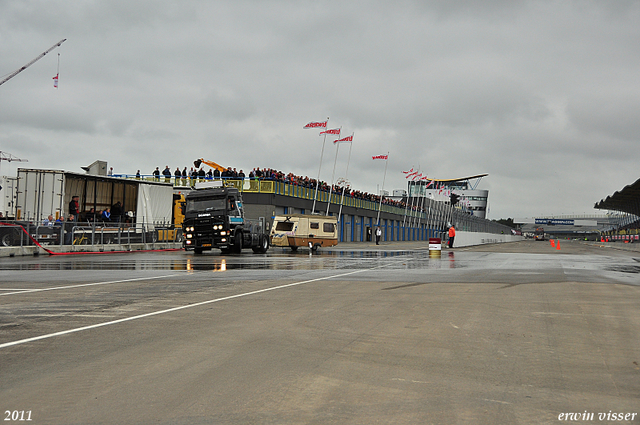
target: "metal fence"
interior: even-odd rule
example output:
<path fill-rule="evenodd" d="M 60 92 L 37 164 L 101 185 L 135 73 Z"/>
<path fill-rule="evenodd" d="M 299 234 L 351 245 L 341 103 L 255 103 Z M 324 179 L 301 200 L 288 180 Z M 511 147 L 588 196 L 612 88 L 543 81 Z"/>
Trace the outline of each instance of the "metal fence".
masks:
<path fill-rule="evenodd" d="M 43 246 L 70 246 L 72 250 L 90 248 L 94 250 L 105 249 L 109 246 L 118 245 L 175 243 L 182 241 L 182 229 L 166 222 L 136 224 L 122 223 L 92 223 L 70 222 L 55 224 L 53 226 L 35 223 L 28 221 L 3 221 L 0 227 L 0 247 L 19 246 L 33 246 L 39 244 Z"/>

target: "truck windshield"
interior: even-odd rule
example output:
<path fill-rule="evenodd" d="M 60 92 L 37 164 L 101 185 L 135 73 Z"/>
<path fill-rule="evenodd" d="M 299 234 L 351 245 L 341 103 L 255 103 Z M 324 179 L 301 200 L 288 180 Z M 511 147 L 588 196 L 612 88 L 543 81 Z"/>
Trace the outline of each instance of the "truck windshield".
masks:
<path fill-rule="evenodd" d="M 225 198 L 220 198 L 218 199 L 199 199 L 187 200 L 187 205 L 186 212 L 189 213 L 197 212 L 218 211 L 225 211 Z"/>

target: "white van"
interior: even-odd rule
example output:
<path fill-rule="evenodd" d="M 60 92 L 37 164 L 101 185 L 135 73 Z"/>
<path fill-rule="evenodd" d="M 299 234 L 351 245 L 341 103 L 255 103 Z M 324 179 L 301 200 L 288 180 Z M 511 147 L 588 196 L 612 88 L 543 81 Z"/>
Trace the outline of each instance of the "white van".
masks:
<path fill-rule="evenodd" d="M 338 241 L 337 218 L 332 216 L 306 215 L 304 214 L 290 214 L 275 216 L 270 235 L 271 239 L 271 245 L 275 246 L 290 247 L 294 252 L 300 247 L 307 247 L 314 251 L 319 247 L 336 246 Z"/>

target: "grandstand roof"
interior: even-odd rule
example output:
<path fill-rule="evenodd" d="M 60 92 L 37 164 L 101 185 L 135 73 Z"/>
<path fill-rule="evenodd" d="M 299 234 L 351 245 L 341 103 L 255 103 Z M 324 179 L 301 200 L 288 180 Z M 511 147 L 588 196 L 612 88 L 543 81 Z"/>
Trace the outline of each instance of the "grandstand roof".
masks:
<path fill-rule="evenodd" d="M 619 211 L 629 213 L 640 217 L 640 178 L 637 181 L 627 186 L 595 204 L 594 208 Z"/>
<path fill-rule="evenodd" d="M 481 178 L 489 175 L 487 174 L 478 174 L 480 175 L 469 176 L 471 177 L 466 177 L 451 179 L 435 179 L 427 178 L 426 180 L 438 182 L 452 182 L 465 181 L 477 178 Z"/>

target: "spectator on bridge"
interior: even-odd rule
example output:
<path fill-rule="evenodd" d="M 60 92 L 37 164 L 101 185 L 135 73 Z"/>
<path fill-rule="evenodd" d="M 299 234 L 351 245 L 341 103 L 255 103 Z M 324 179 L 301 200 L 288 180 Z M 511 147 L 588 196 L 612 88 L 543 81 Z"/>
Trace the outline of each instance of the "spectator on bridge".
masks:
<path fill-rule="evenodd" d="M 165 178 L 165 182 L 170 182 L 170 177 L 171 179 L 172 174 L 167 164 L 166 166 L 162 173 Z"/>

